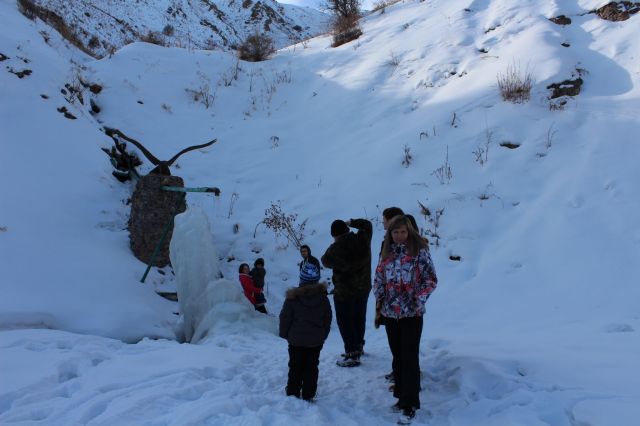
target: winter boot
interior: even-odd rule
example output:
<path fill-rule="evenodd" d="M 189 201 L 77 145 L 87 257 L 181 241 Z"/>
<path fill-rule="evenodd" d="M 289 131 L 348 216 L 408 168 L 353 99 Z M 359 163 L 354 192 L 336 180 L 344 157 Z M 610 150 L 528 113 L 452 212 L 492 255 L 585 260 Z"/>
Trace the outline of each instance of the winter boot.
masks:
<path fill-rule="evenodd" d="M 340 360 L 337 361 L 336 364 L 341 367 L 352 367 L 359 366 L 360 364 L 359 353 L 357 352 L 352 352 L 347 354 L 345 355 L 347 355 L 344 359 Z"/>
<path fill-rule="evenodd" d="M 416 413 L 415 409 L 413 408 L 406 408 L 404 409 L 403 409 L 401 414 L 398 419 L 397 424 L 402 425 L 410 425 L 415 417 Z"/>

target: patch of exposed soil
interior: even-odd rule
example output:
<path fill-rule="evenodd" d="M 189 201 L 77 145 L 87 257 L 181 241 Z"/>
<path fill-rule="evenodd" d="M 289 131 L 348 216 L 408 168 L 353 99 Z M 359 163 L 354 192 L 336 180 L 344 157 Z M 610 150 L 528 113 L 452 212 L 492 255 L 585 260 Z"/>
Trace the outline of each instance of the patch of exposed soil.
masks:
<path fill-rule="evenodd" d="M 572 80 L 570 79 L 565 80 L 559 83 L 554 83 L 547 86 L 547 89 L 551 89 L 552 93 L 549 99 L 553 99 L 558 98 L 564 96 L 575 96 L 579 95 L 583 81 L 581 77 Z"/>
<path fill-rule="evenodd" d="M 558 25 L 570 25 L 572 22 L 570 18 L 564 15 L 560 15 L 556 17 L 549 18 L 550 21 Z"/>
<path fill-rule="evenodd" d="M 640 3 L 627 1 L 619 1 L 617 2 L 611 2 L 600 8 L 592 11 L 589 13 L 595 13 L 602 19 L 615 22 L 628 20 L 633 14 L 640 12 Z"/>

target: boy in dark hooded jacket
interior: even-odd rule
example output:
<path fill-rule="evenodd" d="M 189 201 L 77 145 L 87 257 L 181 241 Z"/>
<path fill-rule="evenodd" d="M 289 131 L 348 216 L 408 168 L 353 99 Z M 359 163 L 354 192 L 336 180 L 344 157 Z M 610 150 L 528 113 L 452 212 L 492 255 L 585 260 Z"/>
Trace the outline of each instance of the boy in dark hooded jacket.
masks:
<path fill-rule="evenodd" d="M 289 369 L 286 395 L 304 399 L 310 401 L 315 397 L 317 388 L 319 356 L 325 340 L 328 336 L 332 319 L 332 312 L 325 285 L 316 283 L 309 283 L 302 281 L 299 287 L 288 289 L 280 315 L 279 332 L 280 337 L 287 339 L 289 346 Z"/>

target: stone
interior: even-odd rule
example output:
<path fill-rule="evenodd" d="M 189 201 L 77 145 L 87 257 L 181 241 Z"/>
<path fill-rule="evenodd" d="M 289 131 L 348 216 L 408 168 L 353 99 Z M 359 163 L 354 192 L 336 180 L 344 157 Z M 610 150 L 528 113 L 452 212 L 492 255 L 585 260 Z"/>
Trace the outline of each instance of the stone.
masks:
<path fill-rule="evenodd" d="M 175 215 L 186 211 L 186 203 L 183 193 L 161 190 L 161 186 L 185 187 L 183 179 L 177 176 L 170 176 L 154 174 L 149 174 L 140 178 L 133 193 L 131 200 L 131 212 L 129 222 L 130 246 L 135 257 L 148 265 L 167 224 Z M 151 266 L 163 267 L 169 264 L 169 244 L 172 236 L 173 226 L 171 226 L 159 251 Z M 183 199 L 178 203 L 178 199 Z"/>

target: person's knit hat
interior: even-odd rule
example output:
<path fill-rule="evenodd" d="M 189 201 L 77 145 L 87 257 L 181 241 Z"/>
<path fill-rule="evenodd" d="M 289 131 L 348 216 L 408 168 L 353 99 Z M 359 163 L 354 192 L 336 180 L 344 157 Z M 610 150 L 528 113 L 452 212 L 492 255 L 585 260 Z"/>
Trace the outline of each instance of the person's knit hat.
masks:
<path fill-rule="evenodd" d="M 264 259 L 262 258 L 257 258 L 254 263 L 254 266 L 256 266 L 260 264 L 260 265 L 264 266 Z"/>
<path fill-rule="evenodd" d="M 336 237 L 344 234 L 349 232 L 349 228 L 346 223 L 342 220 L 338 219 L 338 220 L 333 221 L 331 225 L 331 235 L 332 237 Z"/>
<path fill-rule="evenodd" d="M 304 262 L 301 264 L 299 278 L 300 280 L 299 285 L 301 286 L 306 284 L 310 284 L 317 283 L 320 278 L 320 273 L 318 268 L 315 264 L 308 262 Z"/>

